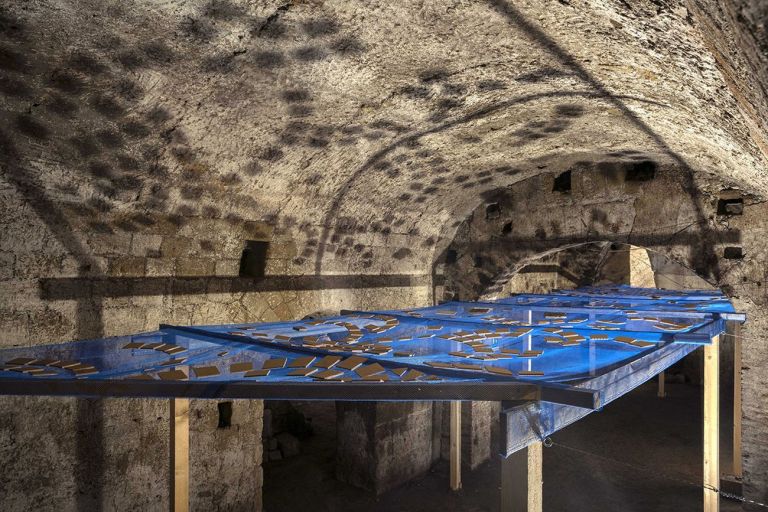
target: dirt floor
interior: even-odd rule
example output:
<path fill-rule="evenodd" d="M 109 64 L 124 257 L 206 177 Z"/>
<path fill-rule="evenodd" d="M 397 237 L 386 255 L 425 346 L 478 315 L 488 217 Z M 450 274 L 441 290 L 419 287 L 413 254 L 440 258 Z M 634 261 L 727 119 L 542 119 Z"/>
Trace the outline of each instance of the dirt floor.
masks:
<path fill-rule="evenodd" d="M 702 510 L 701 469 L 701 386 L 667 383 L 667 398 L 657 399 L 655 382 L 649 382 L 616 402 L 552 436 L 554 446 L 544 449 L 544 512 L 657 511 L 684 512 Z M 315 512 L 358 511 L 479 512 L 499 512 L 499 463 L 496 457 L 473 472 L 463 471 L 463 490 L 452 493 L 448 487 L 448 465 L 444 462 L 437 464 L 424 476 L 378 497 L 334 480 L 335 415 L 334 403 L 301 403 L 301 409 L 312 421 L 316 434 L 303 443 L 301 456 L 265 463 L 264 512 L 307 510 Z M 729 404 L 722 403 L 721 466 L 725 473 L 730 467 L 731 416 Z M 722 500 L 722 512 L 741 511 L 739 503 Z"/>

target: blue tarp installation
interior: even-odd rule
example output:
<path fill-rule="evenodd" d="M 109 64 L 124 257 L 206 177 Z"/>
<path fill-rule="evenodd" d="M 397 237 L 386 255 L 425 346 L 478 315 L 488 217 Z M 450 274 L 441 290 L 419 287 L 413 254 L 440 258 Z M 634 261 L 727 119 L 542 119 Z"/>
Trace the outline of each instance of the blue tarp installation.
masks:
<path fill-rule="evenodd" d="M 0 350 L 0 394 L 39 395 L 362 400 L 493 400 L 524 404 L 507 410 L 508 432 L 517 432 L 504 451 L 509 453 L 566 425 L 641 384 L 725 330 L 725 320 L 745 321 L 721 293 L 710 291 L 673 291 L 612 286 L 560 291 L 544 295 L 524 294 L 490 302 L 452 302 L 431 307 L 394 311 L 361 312 L 347 311 L 336 317 L 288 322 L 187 327 L 165 326 L 154 332 L 95 340 Z M 531 440 L 520 434 L 526 429 Z"/>

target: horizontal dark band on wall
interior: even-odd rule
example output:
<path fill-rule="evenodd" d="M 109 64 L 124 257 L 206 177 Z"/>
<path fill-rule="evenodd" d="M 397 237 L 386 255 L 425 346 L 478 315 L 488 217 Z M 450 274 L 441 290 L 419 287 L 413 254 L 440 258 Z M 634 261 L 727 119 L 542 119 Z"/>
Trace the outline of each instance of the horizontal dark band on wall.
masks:
<path fill-rule="evenodd" d="M 47 278 L 40 280 L 40 297 L 45 300 L 65 300 L 113 297 L 134 297 L 168 295 L 196 295 L 216 293 L 228 293 L 323 290 L 340 289 L 369 289 L 393 287 L 409 287 L 428 286 L 433 283 L 430 275 L 385 274 L 381 275 L 318 275 L 296 276 L 268 276 L 261 278 L 224 277 L 218 276 L 184 277 L 101 277 Z M 438 276 L 436 280 L 443 280 Z"/>

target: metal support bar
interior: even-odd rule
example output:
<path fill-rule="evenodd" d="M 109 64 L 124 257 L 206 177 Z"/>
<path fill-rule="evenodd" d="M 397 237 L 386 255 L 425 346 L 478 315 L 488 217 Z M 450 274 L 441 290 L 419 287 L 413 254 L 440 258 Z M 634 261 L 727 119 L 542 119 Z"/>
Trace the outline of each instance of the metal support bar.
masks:
<path fill-rule="evenodd" d="M 461 402 L 453 401 L 450 404 L 450 486 L 453 491 L 461 490 L 461 406 Z"/>
<path fill-rule="evenodd" d="M 704 395 L 703 418 L 703 484 L 704 512 L 719 512 L 719 491 L 720 485 L 719 460 L 719 336 L 714 336 L 711 344 L 704 347 Z"/>
<path fill-rule="evenodd" d="M 171 512 L 189 512 L 189 409 L 190 399 L 170 399 L 170 444 L 171 478 L 170 490 L 171 494 L 169 502 Z"/>
<path fill-rule="evenodd" d="M 162 386 L 155 382 L 142 380 L 52 379 L 4 379 L 0 380 L 0 395 L 41 396 L 129 397 L 144 398 L 263 399 L 298 400 L 389 401 L 448 401 L 457 400 L 492 401 L 515 400 L 533 401 L 542 400 L 593 410 L 600 407 L 600 392 L 589 389 L 541 386 L 534 382 L 527 383 L 519 381 L 480 381 L 396 382 L 349 382 L 345 383 L 333 382 L 229 381 L 200 380 L 178 381 L 162 381 Z"/>
<path fill-rule="evenodd" d="M 502 457 L 501 466 L 501 483 L 500 512 L 541 512 L 543 502 L 542 485 L 543 487 L 542 470 L 543 455 L 541 442 L 536 442 L 523 449 L 516 452 L 507 457 Z"/>
<path fill-rule="evenodd" d="M 585 307 L 561 305 L 555 306 L 548 305 L 522 304 L 518 304 L 506 302 L 500 302 L 474 301 L 472 305 L 483 306 L 505 309 L 514 309 L 522 311 L 529 310 L 537 312 L 548 312 L 555 311 L 568 313 L 572 313 L 604 315 L 624 315 L 623 310 L 614 308 Z M 693 311 L 681 308 L 674 310 L 664 310 L 638 305 L 632 306 L 636 311 L 648 313 L 656 317 L 698 318 L 711 317 L 719 317 L 728 320 L 746 321 L 745 314 L 727 312 L 713 311 Z M 442 305 L 445 306 L 450 306 L 450 302 Z M 457 322 L 462 322 L 462 320 L 453 320 Z M 635 303 L 635 298 L 631 300 Z"/>

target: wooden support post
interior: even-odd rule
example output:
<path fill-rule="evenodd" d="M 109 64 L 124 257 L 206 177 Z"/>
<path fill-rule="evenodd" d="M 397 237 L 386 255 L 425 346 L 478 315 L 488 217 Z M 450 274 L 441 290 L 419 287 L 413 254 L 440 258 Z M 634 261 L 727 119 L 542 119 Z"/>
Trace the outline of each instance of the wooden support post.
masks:
<path fill-rule="evenodd" d="M 542 487 L 543 483 L 542 472 L 543 458 L 542 443 L 537 442 L 505 458 L 502 457 L 501 466 L 501 485 L 500 512 L 542 512 L 543 502 Z"/>
<path fill-rule="evenodd" d="M 190 399 L 170 399 L 170 430 L 171 490 L 170 502 L 171 512 L 189 512 L 189 409 Z"/>
<path fill-rule="evenodd" d="M 456 491 L 461 489 L 461 405 L 461 401 L 451 401 L 450 406 L 450 486 L 452 490 Z"/>
<path fill-rule="evenodd" d="M 741 324 L 737 322 L 730 322 L 732 327 L 731 331 L 734 349 L 734 366 L 733 370 L 734 374 L 733 399 L 733 457 L 732 472 L 734 476 L 740 479 L 743 475 L 742 458 L 742 383 L 741 379 L 742 357 L 741 328 Z"/>
<path fill-rule="evenodd" d="M 704 395 L 703 418 L 703 462 L 704 512 L 719 512 L 719 493 L 720 485 L 719 462 L 719 347 L 720 343 L 719 336 L 714 336 L 710 345 L 704 345 Z"/>
<path fill-rule="evenodd" d="M 658 374 L 658 397 L 663 399 L 666 395 L 665 394 L 665 372 L 662 371 L 662 372 Z"/>

